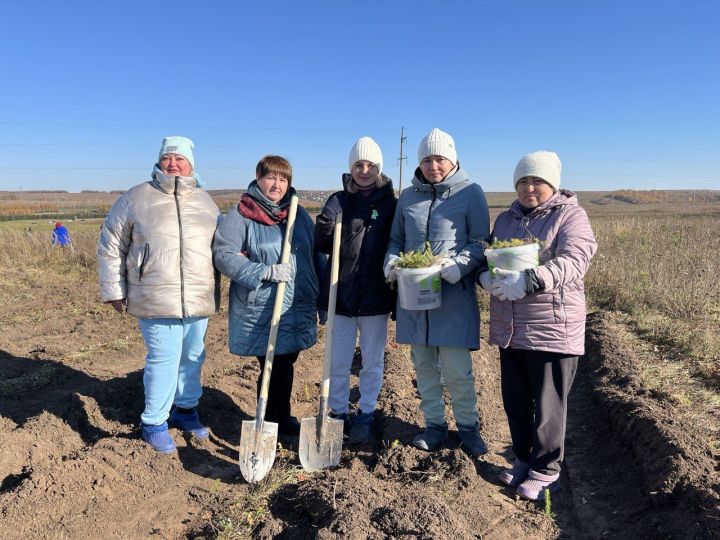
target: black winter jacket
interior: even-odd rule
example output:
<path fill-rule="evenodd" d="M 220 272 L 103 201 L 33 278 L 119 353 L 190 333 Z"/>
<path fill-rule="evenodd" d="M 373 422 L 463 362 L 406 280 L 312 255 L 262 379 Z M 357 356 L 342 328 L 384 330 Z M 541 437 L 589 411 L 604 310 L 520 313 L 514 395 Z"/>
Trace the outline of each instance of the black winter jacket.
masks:
<path fill-rule="evenodd" d="M 391 180 L 383 175 L 384 185 L 366 197 L 359 193 L 352 193 L 348 190 L 352 181 L 351 174 L 343 174 L 344 190 L 332 194 L 317 218 L 315 228 L 315 246 L 321 253 L 331 254 L 335 217 L 341 211 L 343 215 L 336 313 L 349 317 L 370 316 L 390 313 L 395 310 L 396 294 L 386 283 L 383 271 L 383 265 L 397 202 Z M 327 310 L 329 293 L 330 269 L 330 259 L 321 283 L 318 309 Z"/>

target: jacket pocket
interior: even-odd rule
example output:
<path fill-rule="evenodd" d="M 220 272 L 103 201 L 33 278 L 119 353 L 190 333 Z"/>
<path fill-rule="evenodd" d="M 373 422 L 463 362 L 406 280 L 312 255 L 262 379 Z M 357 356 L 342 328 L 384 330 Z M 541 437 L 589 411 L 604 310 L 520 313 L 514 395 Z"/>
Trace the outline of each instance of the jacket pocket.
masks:
<path fill-rule="evenodd" d="M 138 280 L 141 281 L 150 253 L 150 248 L 148 243 L 146 243 L 143 250 L 142 254 L 138 262 Z"/>
<path fill-rule="evenodd" d="M 567 319 L 565 308 L 564 296 L 561 289 L 561 294 L 553 295 L 553 307 L 555 322 L 558 323 L 565 323 Z"/>

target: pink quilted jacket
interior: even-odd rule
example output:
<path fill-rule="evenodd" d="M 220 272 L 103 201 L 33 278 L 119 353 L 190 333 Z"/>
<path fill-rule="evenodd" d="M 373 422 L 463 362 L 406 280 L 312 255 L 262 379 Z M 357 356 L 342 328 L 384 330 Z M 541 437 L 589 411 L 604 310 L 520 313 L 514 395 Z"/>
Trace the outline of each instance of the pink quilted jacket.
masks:
<path fill-rule="evenodd" d="M 491 236 L 503 240 L 518 238 L 538 237 L 543 243 L 540 252 L 540 266 L 534 268 L 542 287 L 539 291 L 513 302 L 491 297 L 489 337 L 490 343 L 503 347 L 556 352 L 574 355 L 584 355 L 586 309 L 583 278 L 597 249 L 597 244 L 586 213 L 579 205 L 575 194 L 567 190 L 560 190 L 547 201 L 525 216 L 517 200 L 496 219 Z"/>

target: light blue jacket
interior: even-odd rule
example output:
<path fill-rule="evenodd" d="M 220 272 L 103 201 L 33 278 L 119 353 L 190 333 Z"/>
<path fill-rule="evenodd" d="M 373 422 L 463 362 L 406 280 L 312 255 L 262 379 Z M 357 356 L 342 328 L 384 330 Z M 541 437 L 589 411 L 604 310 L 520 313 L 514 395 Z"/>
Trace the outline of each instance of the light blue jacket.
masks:
<path fill-rule="evenodd" d="M 421 180 L 421 171 L 417 170 L 410 186 L 401 193 L 394 218 L 387 255 L 395 255 L 412 250 L 423 250 L 427 239 L 430 243 L 434 254 L 448 254 L 460 267 L 462 278 L 456 285 L 442 280 L 441 307 L 429 310 L 406 310 L 397 305 L 397 335 L 395 340 L 399 343 L 479 349 L 479 312 L 474 277 L 475 271 L 484 257 L 484 249 L 481 242 L 489 235 L 489 213 L 486 198 L 480 185 L 472 182 L 461 167 L 456 172 L 439 184 L 428 184 Z"/>
<path fill-rule="evenodd" d="M 213 257 L 217 269 L 231 279 L 229 306 L 229 344 L 231 353 L 246 356 L 260 356 L 266 353 L 277 284 L 262 280 L 262 276 L 270 265 L 279 263 L 286 224 L 266 225 L 243 217 L 235 206 L 229 211 L 217 229 L 213 246 Z M 313 245 L 314 225 L 311 218 L 302 207 L 298 207 L 292 242 L 291 261 L 295 269 L 294 281 L 287 282 L 275 351 L 278 355 L 307 349 L 316 343 L 317 300 L 319 288 L 313 261 Z"/>

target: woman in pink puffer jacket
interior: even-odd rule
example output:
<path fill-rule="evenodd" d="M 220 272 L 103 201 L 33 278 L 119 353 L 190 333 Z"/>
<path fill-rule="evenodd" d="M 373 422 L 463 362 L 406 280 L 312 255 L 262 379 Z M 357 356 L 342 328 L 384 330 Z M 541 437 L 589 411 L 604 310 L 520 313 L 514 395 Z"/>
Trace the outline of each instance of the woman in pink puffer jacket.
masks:
<path fill-rule="evenodd" d="M 576 372 L 578 357 L 584 353 L 585 316 L 584 276 L 597 246 L 587 215 L 573 192 L 560 189 L 561 163 L 556 153 L 541 151 L 525 155 L 515 168 L 514 183 L 518 199 L 496 219 L 491 237 L 501 240 L 537 238 L 541 242 L 539 266 L 520 272 L 496 268 L 493 277 L 487 269 L 479 271 L 479 283 L 491 293 L 489 342 L 500 347 L 502 397 L 509 423 L 516 460 L 512 468 L 501 472 L 500 481 L 515 488 L 519 496 L 532 500 L 544 500 L 546 487 L 552 491 L 559 489 L 560 462 L 563 458 L 568 394 Z"/>

